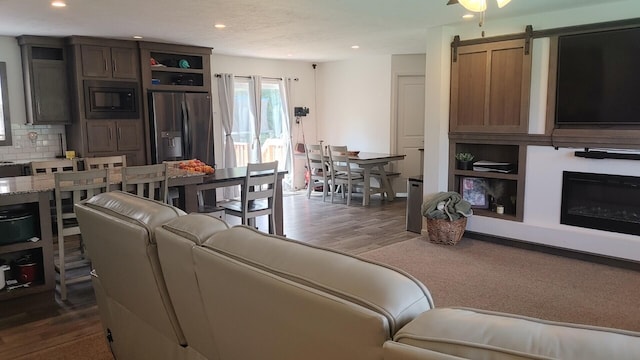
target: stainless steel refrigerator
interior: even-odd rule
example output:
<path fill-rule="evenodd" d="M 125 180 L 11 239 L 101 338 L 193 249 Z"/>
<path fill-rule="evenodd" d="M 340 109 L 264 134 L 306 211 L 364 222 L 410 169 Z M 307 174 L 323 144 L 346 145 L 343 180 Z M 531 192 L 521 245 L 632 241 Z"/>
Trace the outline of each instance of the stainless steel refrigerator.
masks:
<path fill-rule="evenodd" d="M 196 158 L 210 165 L 214 165 L 213 123 L 212 116 L 212 106 L 210 94 L 202 93 L 167 92 L 150 92 L 149 97 L 152 160 L 154 164 L 164 161 L 182 160 Z"/>

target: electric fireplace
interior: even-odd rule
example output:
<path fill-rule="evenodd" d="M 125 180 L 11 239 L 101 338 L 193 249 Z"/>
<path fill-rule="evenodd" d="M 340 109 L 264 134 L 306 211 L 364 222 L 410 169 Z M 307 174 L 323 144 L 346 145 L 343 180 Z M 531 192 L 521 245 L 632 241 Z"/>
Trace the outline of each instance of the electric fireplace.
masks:
<path fill-rule="evenodd" d="M 563 176 L 561 211 L 561 224 L 570 225 L 602 230 L 636 235 L 640 235 L 640 177 L 574 172 L 564 171 Z"/>

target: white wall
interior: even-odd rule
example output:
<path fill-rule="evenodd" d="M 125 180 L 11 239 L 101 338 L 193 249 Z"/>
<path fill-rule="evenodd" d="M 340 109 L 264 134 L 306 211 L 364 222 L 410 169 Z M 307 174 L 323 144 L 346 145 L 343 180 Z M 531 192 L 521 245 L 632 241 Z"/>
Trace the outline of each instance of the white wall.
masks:
<path fill-rule="evenodd" d="M 318 109 L 317 140 L 323 140 L 325 144 L 338 145 L 346 145 L 350 148 L 355 150 L 386 153 L 390 151 L 391 81 L 391 55 L 365 57 L 348 60 L 322 63 L 318 65 Z"/>
<path fill-rule="evenodd" d="M 425 69 L 425 54 L 406 54 L 402 55 L 391 55 L 391 68 L 392 74 L 397 74 L 424 75 Z"/>
<path fill-rule="evenodd" d="M 425 122 L 423 191 L 427 194 L 447 190 L 448 155 L 449 99 L 450 69 L 450 43 L 453 35 L 453 29 L 446 27 L 430 29 L 427 33 L 427 41 L 425 87 Z"/>
<path fill-rule="evenodd" d="M 556 150 L 552 147 L 529 146 L 527 150 L 524 219 L 522 223 L 478 216 L 471 217 L 467 226 L 468 230 L 593 253 L 640 261 L 640 237 L 636 236 L 569 226 L 559 224 L 560 200 L 563 170 L 640 176 L 640 168 L 633 161 L 617 160 L 596 160 L 573 157 L 573 149 L 562 149 Z M 426 100 L 428 109 L 426 117 L 426 135 L 438 133 L 439 137 L 432 135 L 429 142 L 425 138 L 425 153 L 437 154 L 437 158 L 425 160 L 425 193 L 448 190 L 445 181 L 447 177 L 446 158 L 443 143 L 447 143 L 444 129 L 448 128 L 448 106 L 441 101 L 449 98 L 448 80 L 441 74 L 449 74 L 450 62 L 440 60 L 449 58 L 452 35 L 460 33 L 462 40 L 480 37 L 477 24 L 467 24 L 453 29 L 445 28 L 430 29 L 427 41 L 427 71 Z M 488 36 L 522 32 L 527 24 L 531 24 L 535 30 L 624 19 L 640 15 L 640 1 L 628 0 L 583 8 L 498 21 L 488 18 L 484 28 Z M 536 39 L 534 43 L 533 85 L 531 98 L 530 133 L 539 133 L 544 130 L 546 99 L 545 89 L 548 72 L 548 40 Z"/>
<path fill-rule="evenodd" d="M 292 107 L 309 107 L 310 113 L 301 120 L 302 124 L 298 125 L 294 123 L 292 131 L 292 143 L 302 142 L 301 126 L 303 126 L 307 141 L 316 139 L 315 126 L 318 111 L 315 105 L 315 79 L 316 75 L 311 62 L 274 60 L 229 56 L 215 54 L 215 49 L 211 59 L 212 74 L 223 73 L 231 73 L 242 76 L 257 75 L 268 77 L 286 77 L 299 79 L 293 82 L 292 101 Z M 222 148 L 224 133 L 222 129 L 219 111 L 219 101 L 217 83 L 217 78 L 212 76 L 212 92 L 214 111 L 216 164 L 223 164 Z M 299 188 L 304 187 L 304 159 L 300 157 L 294 157 L 294 187 Z"/>
<path fill-rule="evenodd" d="M 341 61 L 318 63 L 316 69 L 308 62 L 270 60 L 219 55 L 214 54 L 212 58 L 212 70 L 213 74 L 228 72 L 240 75 L 286 76 L 300 78 L 295 84 L 293 99 L 293 106 L 305 106 L 310 108 L 310 114 L 301 120 L 307 142 L 316 143 L 321 139 L 326 144 L 345 144 L 354 149 L 365 151 L 386 153 L 391 151 L 391 115 L 392 81 L 394 74 L 425 73 L 425 55 L 405 55 L 373 56 Z M 218 111 L 217 81 L 213 77 L 214 119 L 216 126 L 216 162 L 222 163 L 222 132 Z M 295 162 L 296 188 L 303 188 L 304 158 L 298 157 Z M 293 142 L 301 141 L 299 124 L 293 128 Z"/>

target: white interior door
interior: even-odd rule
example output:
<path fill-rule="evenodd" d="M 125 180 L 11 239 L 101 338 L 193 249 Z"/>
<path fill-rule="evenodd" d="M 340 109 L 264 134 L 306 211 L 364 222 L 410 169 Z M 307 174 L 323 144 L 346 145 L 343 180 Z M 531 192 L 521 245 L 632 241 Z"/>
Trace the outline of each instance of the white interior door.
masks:
<path fill-rule="evenodd" d="M 418 151 L 424 147 L 425 92 L 425 75 L 398 75 L 395 98 L 395 118 L 396 122 L 395 133 L 395 152 L 399 154 L 406 154 L 405 160 L 398 161 L 394 171 L 400 172 L 401 176 L 393 181 L 394 189 L 397 194 L 402 195 L 406 195 L 407 189 L 407 178 L 413 176 L 422 175 L 422 151 Z"/>

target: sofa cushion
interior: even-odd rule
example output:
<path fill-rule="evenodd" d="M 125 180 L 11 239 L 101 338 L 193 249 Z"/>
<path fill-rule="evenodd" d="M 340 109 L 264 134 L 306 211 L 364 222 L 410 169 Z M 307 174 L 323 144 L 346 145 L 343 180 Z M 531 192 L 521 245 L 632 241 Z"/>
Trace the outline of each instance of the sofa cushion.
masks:
<path fill-rule="evenodd" d="M 125 309 L 118 314 L 129 314 L 164 336 L 175 343 L 185 345 L 186 341 L 170 300 L 160 266 L 156 248 L 154 228 L 170 220 L 186 213 L 167 204 L 118 191 L 99 194 L 75 206 L 83 240 L 91 256 L 92 264 L 100 279 L 108 306 L 114 309 Z M 125 330 L 127 319 L 112 319 L 111 327 L 116 342 L 120 335 L 116 328 L 121 325 L 121 330 Z"/>
<path fill-rule="evenodd" d="M 268 235 L 246 226 L 237 226 L 229 230 L 215 235 L 203 243 L 203 247 L 219 252 L 255 267 L 290 280 L 350 301 L 380 314 L 387 318 L 390 328 L 390 336 L 420 313 L 433 307 L 433 301 L 429 292 L 424 285 L 410 275 L 400 270 L 334 250 L 323 248 L 273 235 Z"/>
<path fill-rule="evenodd" d="M 135 195 L 120 191 L 113 191 L 107 193 L 99 194 L 85 201 L 84 206 L 98 210 L 115 218 L 130 222 L 145 228 L 150 235 L 148 241 L 155 242 L 155 236 L 152 235 L 155 228 L 178 216 L 186 215 L 185 212 L 177 208 L 161 202 L 139 197 Z"/>
<path fill-rule="evenodd" d="M 610 359 L 623 360 L 640 359 L 640 333 L 590 326 L 555 322 L 509 314 L 466 308 L 437 308 L 424 313 L 405 326 L 395 335 L 394 340 L 400 343 L 464 358 L 483 359 L 573 359 L 577 360 L 590 359 Z"/>
<path fill-rule="evenodd" d="M 188 344 L 210 360 L 218 359 L 218 351 L 216 347 L 216 340 L 208 325 L 203 304 L 199 292 L 198 283 L 193 266 L 193 259 L 192 248 L 202 243 L 215 233 L 229 229 L 227 223 L 216 217 L 201 213 L 192 213 L 188 215 L 176 218 L 156 229 L 156 238 L 158 246 L 158 253 L 168 291 Z"/>
<path fill-rule="evenodd" d="M 193 262 L 205 314 L 221 359 L 308 360 L 381 360 L 384 342 L 391 338 L 392 329 L 431 306 L 430 297 L 422 285 L 410 277 L 398 271 L 341 253 L 307 245 L 299 242 L 265 234 L 244 226 L 238 226 L 215 234 L 199 246 L 193 246 Z"/>

